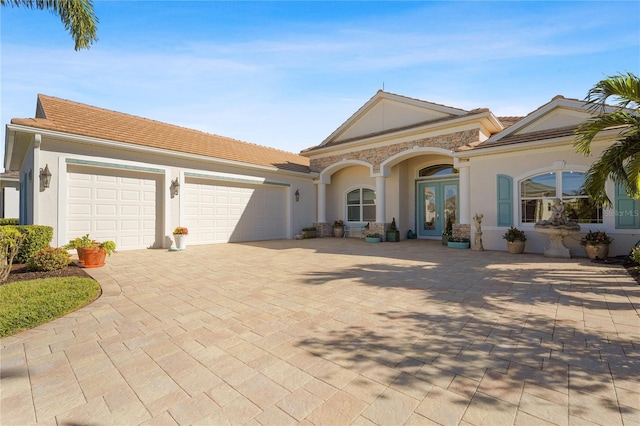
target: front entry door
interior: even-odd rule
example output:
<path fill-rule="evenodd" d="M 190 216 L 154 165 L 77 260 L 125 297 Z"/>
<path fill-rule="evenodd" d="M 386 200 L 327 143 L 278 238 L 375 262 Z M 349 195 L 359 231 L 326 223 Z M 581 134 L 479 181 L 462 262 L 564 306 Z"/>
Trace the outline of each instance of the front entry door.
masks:
<path fill-rule="evenodd" d="M 458 216 L 458 181 L 436 181 L 434 182 L 424 181 L 417 184 L 418 192 L 417 196 L 418 206 L 418 212 L 417 235 L 423 237 L 440 237 L 445 229 L 447 219 L 451 217 L 453 223 L 455 223 Z"/>

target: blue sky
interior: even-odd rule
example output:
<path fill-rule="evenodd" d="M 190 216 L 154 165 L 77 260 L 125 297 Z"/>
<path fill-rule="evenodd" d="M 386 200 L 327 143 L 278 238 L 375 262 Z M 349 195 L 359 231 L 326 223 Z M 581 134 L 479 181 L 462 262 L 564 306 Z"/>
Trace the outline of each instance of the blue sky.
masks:
<path fill-rule="evenodd" d="M 528 114 L 558 94 L 579 99 L 600 79 L 624 71 L 640 73 L 640 1 L 503 2 L 325 2 L 95 1 L 99 40 L 89 50 L 73 51 L 73 42 L 57 16 L 45 11 L 1 7 L 1 120 L 4 151 L 4 126 L 14 117 L 34 117 L 37 93 L 46 94 L 294 152 L 318 144 L 384 86 L 385 91 L 465 109 L 488 107 L 498 116 Z"/>

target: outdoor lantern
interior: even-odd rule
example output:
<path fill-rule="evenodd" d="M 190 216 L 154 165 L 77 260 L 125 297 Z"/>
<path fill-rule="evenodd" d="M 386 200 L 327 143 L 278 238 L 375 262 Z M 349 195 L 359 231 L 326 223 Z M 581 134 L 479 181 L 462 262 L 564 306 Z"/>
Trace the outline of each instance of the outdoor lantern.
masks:
<path fill-rule="evenodd" d="M 172 198 L 176 197 L 175 196 L 179 195 L 179 191 L 180 185 L 177 177 L 175 180 L 171 181 L 170 190 L 171 199 Z"/>
<path fill-rule="evenodd" d="M 46 164 L 44 169 L 40 168 L 39 176 L 42 187 L 45 189 L 50 187 L 51 177 L 52 175 L 48 167 L 48 164 Z"/>
<path fill-rule="evenodd" d="M 294 195 L 295 195 L 296 202 L 298 202 L 300 197 L 300 194 L 298 189 L 297 189 Z"/>

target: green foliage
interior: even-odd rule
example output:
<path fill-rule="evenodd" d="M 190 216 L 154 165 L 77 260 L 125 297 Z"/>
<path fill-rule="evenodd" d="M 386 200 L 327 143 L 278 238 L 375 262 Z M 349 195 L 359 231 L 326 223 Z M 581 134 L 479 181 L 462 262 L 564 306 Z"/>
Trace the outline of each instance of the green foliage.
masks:
<path fill-rule="evenodd" d="M 59 16 L 65 28 L 71 35 L 75 43 L 75 50 L 84 49 L 88 49 L 91 44 L 97 40 L 97 27 L 98 19 L 94 12 L 93 4 L 91 0 L 73 0 L 69 1 L 55 0 L 0 0 L 0 5 L 22 6 L 27 8 L 43 10 L 46 9 Z"/>
<path fill-rule="evenodd" d="M 306 227 L 301 230 L 303 231 L 316 231 L 316 227 L 312 226 L 310 227 Z"/>
<path fill-rule="evenodd" d="M 41 249 L 49 246 L 53 236 L 53 228 L 49 226 L 35 225 L 22 225 L 15 228 L 26 237 L 16 256 L 15 261 L 19 263 L 28 263 L 31 258 Z"/>
<path fill-rule="evenodd" d="M 45 247 L 40 250 L 29 260 L 28 267 L 29 269 L 39 271 L 48 271 L 61 270 L 68 266 L 71 261 L 71 256 L 66 249 L 62 248 Z"/>
<path fill-rule="evenodd" d="M 18 231 L 14 226 L 2 226 L 0 229 L 0 282 L 4 282 L 9 274 L 15 256 L 23 243 L 25 236 Z"/>
<path fill-rule="evenodd" d="M 600 132 L 616 129 L 617 133 L 616 141 L 605 150 L 599 159 L 591 165 L 584 186 L 585 191 L 597 205 L 611 206 L 612 204 L 605 191 L 605 184 L 610 177 L 614 182 L 624 185 L 629 196 L 633 198 L 640 198 L 640 79 L 631 72 L 609 77 L 599 82 L 589 91 L 585 100 L 589 109 L 598 114 L 577 128 L 574 144 L 577 151 L 585 155 L 590 155 L 592 142 Z M 616 106 L 610 107 L 607 103 L 610 99 L 615 101 Z"/>
<path fill-rule="evenodd" d="M 0 226 L 5 226 L 10 225 L 14 226 L 19 225 L 19 219 L 17 218 L 0 218 Z"/>
<path fill-rule="evenodd" d="M 629 256 L 632 262 L 637 265 L 640 265 L 640 245 L 636 245 L 631 251 L 630 256 Z"/>
<path fill-rule="evenodd" d="M 89 278 L 65 277 L 33 280 L 10 283 L 0 286 L 0 338 L 43 324 L 86 305 L 96 299 L 100 293 L 100 288 L 97 282 Z"/>
<path fill-rule="evenodd" d="M 92 247 L 96 243 L 89 237 L 89 233 L 81 237 L 77 237 L 69 242 L 69 243 L 63 246 L 63 248 L 68 250 L 88 247 Z"/>
<path fill-rule="evenodd" d="M 512 226 L 503 236 L 503 240 L 504 239 L 510 242 L 513 242 L 517 240 L 521 241 L 525 241 L 528 239 L 527 238 L 524 231 L 520 230 L 519 229 Z"/>
<path fill-rule="evenodd" d="M 109 240 L 98 244 L 100 248 L 105 250 L 108 256 L 109 256 L 116 251 L 116 245 L 114 241 Z"/>
<path fill-rule="evenodd" d="M 450 214 L 447 218 L 446 224 L 445 226 L 445 230 L 443 233 L 443 235 L 452 236 L 453 220 Z"/>

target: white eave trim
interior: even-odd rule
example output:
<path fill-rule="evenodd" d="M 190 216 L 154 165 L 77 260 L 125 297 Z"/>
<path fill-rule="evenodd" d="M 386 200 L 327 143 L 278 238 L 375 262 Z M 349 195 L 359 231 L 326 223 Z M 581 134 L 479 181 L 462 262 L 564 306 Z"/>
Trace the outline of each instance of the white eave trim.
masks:
<path fill-rule="evenodd" d="M 548 147 L 557 147 L 563 145 L 572 146 L 576 136 L 563 136 L 555 138 L 547 139 L 537 141 L 517 143 L 500 145 L 492 147 L 470 149 L 466 151 L 456 151 L 453 156 L 462 159 L 502 153 L 523 151 Z M 612 135 L 608 134 L 604 134 L 594 139 L 593 143 L 613 141 Z"/>
<path fill-rule="evenodd" d="M 66 140 L 81 143 L 131 151 L 191 160 L 200 161 L 255 170 L 259 170 L 302 177 L 314 178 L 317 177 L 317 173 L 306 173 L 287 170 L 230 160 L 227 160 L 195 154 L 186 153 L 159 148 L 155 148 L 121 142 L 55 131 L 20 125 L 8 124 L 6 130 L 11 131 L 36 134 L 62 140 Z"/>

